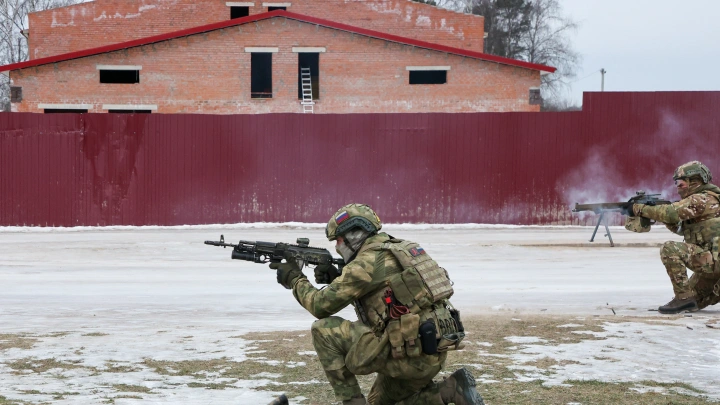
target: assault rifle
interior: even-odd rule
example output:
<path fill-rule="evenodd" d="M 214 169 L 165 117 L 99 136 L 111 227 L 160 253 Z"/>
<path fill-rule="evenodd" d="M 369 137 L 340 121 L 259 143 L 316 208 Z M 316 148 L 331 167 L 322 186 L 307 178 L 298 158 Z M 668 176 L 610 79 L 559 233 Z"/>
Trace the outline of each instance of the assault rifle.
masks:
<path fill-rule="evenodd" d="M 599 226 L 603 222 L 607 233 L 604 235 L 609 238 L 611 247 L 615 247 L 607 224 L 603 220 L 606 212 L 626 212 L 632 209 L 632 204 L 659 205 L 670 204 L 673 202 L 659 198 L 660 194 L 645 194 L 645 191 L 637 191 L 635 196 L 631 197 L 627 202 L 609 202 L 590 204 L 580 204 L 576 203 L 573 212 L 592 211 L 596 214 L 600 214 L 592 236 L 589 242 L 593 242 Z"/>
<path fill-rule="evenodd" d="M 208 245 L 226 247 L 232 247 L 233 249 L 231 256 L 232 259 L 249 261 L 257 263 L 266 263 L 268 262 L 277 263 L 286 258 L 286 253 L 289 253 L 297 261 L 300 268 L 306 265 L 335 264 L 340 272 L 345 264 L 344 259 L 338 258 L 334 258 L 328 250 L 309 246 L 309 238 L 298 238 L 295 245 L 285 243 L 261 242 L 262 241 L 253 242 L 240 240 L 237 244 L 226 243 L 222 234 L 219 241 L 205 241 L 204 243 Z"/>

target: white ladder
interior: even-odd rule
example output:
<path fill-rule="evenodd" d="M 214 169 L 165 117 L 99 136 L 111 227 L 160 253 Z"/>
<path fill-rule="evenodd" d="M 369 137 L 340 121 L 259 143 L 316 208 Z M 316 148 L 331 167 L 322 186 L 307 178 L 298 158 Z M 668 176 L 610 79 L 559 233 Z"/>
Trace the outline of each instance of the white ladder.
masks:
<path fill-rule="evenodd" d="M 303 113 L 314 113 L 314 104 L 312 96 L 311 72 L 310 68 L 300 67 L 301 75 L 301 81 L 302 99 L 301 104 L 303 109 Z"/>

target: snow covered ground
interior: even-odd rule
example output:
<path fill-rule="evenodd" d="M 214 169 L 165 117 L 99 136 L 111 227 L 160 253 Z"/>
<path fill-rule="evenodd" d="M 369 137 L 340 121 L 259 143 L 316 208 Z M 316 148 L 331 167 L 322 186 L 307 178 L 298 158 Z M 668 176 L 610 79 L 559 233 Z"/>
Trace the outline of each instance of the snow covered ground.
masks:
<path fill-rule="evenodd" d="M 203 240 L 217 240 L 222 233 L 233 244 L 239 239 L 294 243 L 297 237 L 310 237 L 311 245 L 335 250 L 324 238 L 324 224 L 245 224 L 183 227 L 33 228 L 0 228 L 0 395 L 12 400 L 66 404 L 95 404 L 113 399 L 115 404 L 164 403 L 266 404 L 273 393 L 252 388 L 270 383 L 267 378 L 233 381 L 236 389 L 214 390 L 192 387 L 189 376 L 159 374 L 142 363 L 148 359 L 173 361 L 224 358 L 235 361 L 244 360 L 253 343 L 238 336 L 251 331 L 307 330 L 313 320 L 275 280 L 275 274 L 264 265 L 230 260 L 230 250 L 204 245 Z M 603 315 L 660 317 L 648 310 L 669 301 L 673 294 L 658 255 L 663 240 L 681 240 L 663 229 L 636 235 L 616 226 L 611 229 L 617 246 L 612 249 L 601 231 L 593 244 L 588 242 L 592 227 L 514 227 L 471 225 L 386 225 L 384 229 L 397 237 L 418 241 L 449 272 L 455 284 L 454 304 L 466 315 L 491 313 L 562 314 L 582 316 Z M 712 307 L 689 316 L 654 324 L 627 322 L 607 324 L 604 340 L 593 340 L 571 345 L 547 346 L 531 341 L 519 342 L 518 362 L 541 355 L 575 362 L 559 369 L 548 384 L 577 378 L 610 381 L 685 381 L 720 401 L 720 330 L 705 326 L 720 323 L 720 308 Z M 153 394 L 117 395 L 117 385 L 153 389 Z M 32 340 L 32 345 L 2 343 L 20 334 Z M 593 352 L 621 361 L 589 361 Z M 24 372 L 17 374 L 12 362 L 27 362 Z M 339 315 L 354 319 L 354 314 L 346 308 Z M 55 368 L 48 358 L 63 364 Z"/>

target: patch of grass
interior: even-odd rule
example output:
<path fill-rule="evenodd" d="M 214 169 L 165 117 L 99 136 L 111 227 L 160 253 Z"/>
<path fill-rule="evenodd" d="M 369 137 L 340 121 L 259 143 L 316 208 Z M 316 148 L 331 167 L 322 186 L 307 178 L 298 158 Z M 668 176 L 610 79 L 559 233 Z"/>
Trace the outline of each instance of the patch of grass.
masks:
<path fill-rule="evenodd" d="M 226 383 L 188 383 L 187 386 L 191 388 L 201 388 L 218 390 L 222 390 L 231 387 L 233 387 L 233 385 Z"/>
<path fill-rule="evenodd" d="M 54 400 L 58 400 L 67 399 L 64 397 L 68 396 L 71 396 L 80 395 L 80 393 L 76 392 L 53 392 L 48 395 L 52 395 Z"/>
<path fill-rule="evenodd" d="M 28 337 L 22 334 L 0 334 L 0 351 L 6 350 L 11 348 L 26 349 L 30 349 L 37 342 L 37 338 Z"/>
<path fill-rule="evenodd" d="M 18 373 L 27 370 L 29 370 L 35 373 L 42 373 L 52 369 L 57 369 L 57 368 L 65 370 L 83 368 L 83 366 L 78 364 L 75 362 L 67 362 L 59 361 L 53 358 L 44 359 L 28 358 L 24 358 L 6 364 Z"/>
<path fill-rule="evenodd" d="M 162 375 L 183 376 L 192 376 L 198 378 L 204 378 L 207 372 L 216 372 L 236 364 L 243 364 L 245 363 L 234 362 L 224 358 L 219 359 L 205 360 L 171 361 L 161 361 L 149 359 L 145 359 L 143 362 L 144 365 L 152 369 L 157 373 Z"/>
<path fill-rule="evenodd" d="M 533 404 L 566 404 L 570 403 L 589 404 L 626 404 L 665 405 L 676 404 L 691 405 L 708 404 L 707 399 L 673 392 L 671 388 L 678 387 L 684 387 L 685 384 L 662 384 L 652 382 L 653 386 L 664 388 L 659 392 L 639 392 L 631 390 L 639 385 L 635 383 L 609 383 L 590 380 L 588 381 L 564 381 L 568 386 L 545 386 L 539 381 L 526 382 L 506 381 L 499 383 L 478 385 L 478 390 L 488 404 L 518 405 Z"/>
<path fill-rule="evenodd" d="M 151 393 L 152 391 L 151 389 L 146 387 L 137 385 L 119 384 L 113 384 L 112 388 L 120 392 L 132 392 L 147 393 Z"/>
<path fill-rule="evenodd" d="M 99 332 L 93 332 L 85 334 L 84 334 L 81 336 L 88 337 L 94 337 L 107 336 L 110 334 Z"/>
<path fill-rule="evenodd" d="M 510 316 L 477 316 L 463 319 L 467 333 L 465 350 L 449 352 L 446 367 L 436 379 L 449 374 L 460 367 L 468 367 L 478 379 L 478 389 L 488 404 L 565 404 L 573 402 L 584 404 L 687 404 L 691 405 L 706 403 L 706 398 L 672 390 L 678 388 L 701 394 L 686 384 L 636 383 L 608 383 L 596 381 L 568 381 L 566 386 L 546 386 L 539 380 L 521 382 L 517 380 L 517 372 L 509 367 L 518 365 L 510 356 L 525 344 L 509 342 L 507 336 L 536 337 L 545 340 L 544 345 L 580 343 L 585 340 L 604 340 L 591 334 L 572 333 L 577 331 L 604 332 L 603 324 L 607 322 L 628 322 L 627 318 L 605 317 L 589 317 L 580 321 L 576 318 L 564 316 L 525 316 L 514 314 Z M 289 397 L 300 396 L 308 398 L 308 405 L 336 403 L 333 393 L 316 356 L 301 355 L 297 353 L 314 351 L 310 335 L 305 332 L 292 332 L 252 333 L 241 337 L 255 342 L 253 351 L 262 351 L 246 362 L 240 363 L 240 368 L 230 367 L 221 373 L 225 377 L 248 378 L 252 375 L 264 372 L 282 374 L 266 389 L 286 392 Z M 541 375 L 552 375 L 554 367 L 559 367 L 580 362 L 542 357 L 520 365 L 537 367 Z M 374 380 L 374 376 L 357 376 L 363 392 L 368 393 Z M 294 369 L 283 366 L 288 362 L 304 361 L 308 366 Z M 657 392 L 631 390 L 640 386 L 651 386 L 662 388 Z M 275 364 L 252 363 L 253 358 L 280 362 Z M 577 327 L 558 327 L 570 323 L 582 325 Z M 481 383 L 485 380 L 494 380 L 496 383 Z M 290 382 L 305 382 L 305 385 L 297 385 Z"/>
<path fill-rule="evenodd" d="M 556 374 L 559 368 L 574 364 L 584 364 L 584 360 L 559 360 L 538 355 L 523 356 L 527 361 L 521 362 L 517 356 L 526 345 L 552 346 L 605 339 L 592 334 L 605 331 L 603 325 L 614 322 L 659 322 L 653 318 L 634 318 L 618 316 L 584 317 L 544 315 L 528 315 L 506 312 L 463 319 L 467 333 L 465 350 L 449 352 L 445 369 L 436 377 L 436 381 L 461 367 L 467 367 L 478 380 L 478 390 L 490 405 L 519 404 L 647 404 L 654 405 L 685 404 L 693 405 L 707 403 L 708 399 L 702 396 L 702 392 L 685 383 L 657 383 L 652 381 L 634 382 L 564 381 L 562 385 L 548 386 L 542 382 Z M 309 331 L 255 332 L 235 337 L 251 342 L 252 346 L 247 348 L 246 361 L 234 361 L 228 358 L 205 360 L 165 361 L 146 359 L 142 364 L 107 362 L 105 368 L 84 367 L 97 374 L 134 372 L 148 368 L 161 375 L 192 377 L 189 383 L 168 383 L 164 386 L 183 386 L 207 390 L 236 390 L 238 380 L 265 380 L 271 383 L 254 389 L 286 392 L 290 398 L 301 396 L 307 398 L 303 403 L 307 405 L 337 404 L 314 349 Z M 64 370 L 83 367 L 80 362 L 25 358 L 6 364 L 19 373 L 41 373 L 53 369 Z M 105 396 L 102 400 L 106 403 L 114 403 L 121 398 L 144 399 L 141 394 L 155 394 L 150 388 L 135 385 L 117 384 L 112 386 L 118 395 Z M 375 375 L 357 376 L 363 392 L 368 393 L 374 380 Z M 616 361 L 599 352 L 586 354 L 597 361 Z M 0 397 L 0 405 L 26 405 L 29 403 Z M 522 343 L 522 339 L 505 339 L 511 337 L 542 339 L 537 343 Z M 8 336 L 31 339 L 20 335 L 0 335 L 0 342 L 9 341 Z M 57 400 L 77 393 L 54 393 Z M 25 392 L 29 395 L 41 393 L 34 390 Z"/>
<path fill-rule="evenodd" d="M 25 401 L 12 400 L 8 399 L 4 396 L 0 396 L 0 405 L 28 405 L 29 403 Z"/>
<path fill-rule="evenodd" d="M 95 373 L 125 373 L 136 372 L 141 370 L 141 368 L 128 365 L 122 365 L 112 361 L 105 361 L 105 368 L 99 369 L 95 368 Z"/>

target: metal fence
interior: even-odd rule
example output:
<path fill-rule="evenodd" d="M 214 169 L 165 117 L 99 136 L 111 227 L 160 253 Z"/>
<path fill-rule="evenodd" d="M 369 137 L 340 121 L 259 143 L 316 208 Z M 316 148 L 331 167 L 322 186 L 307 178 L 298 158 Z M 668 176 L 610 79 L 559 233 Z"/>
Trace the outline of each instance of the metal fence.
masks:
<path fill-rule="evenodd" d="M 591 224 L 594 218 L 571 213 L 573 202 L 626 201 L 638 188 L 674 197 L 671 175 L 676 165 L 698 158 L 712 169 L 720 170 L 720 92 L 660 92 L 656 93 L 586 93 L 582 111 L 554 113 L 376 114 L 319 115 L 287 114 L 248 115 L 62 114 L 0 113 L 0 226 L 168 225 L 253 222 L 325 222 L 336 209 L 349 202 L 369 203 L 388 223 Z"/>

